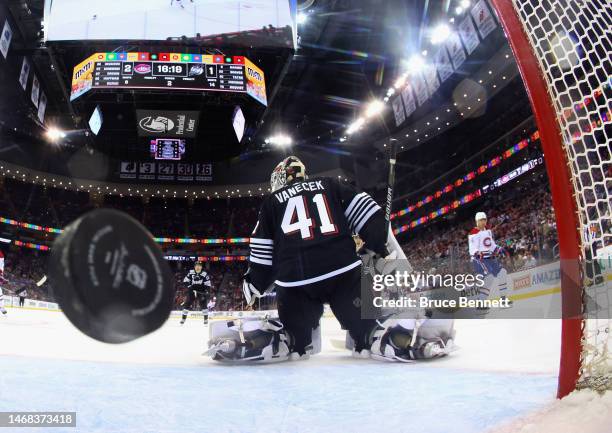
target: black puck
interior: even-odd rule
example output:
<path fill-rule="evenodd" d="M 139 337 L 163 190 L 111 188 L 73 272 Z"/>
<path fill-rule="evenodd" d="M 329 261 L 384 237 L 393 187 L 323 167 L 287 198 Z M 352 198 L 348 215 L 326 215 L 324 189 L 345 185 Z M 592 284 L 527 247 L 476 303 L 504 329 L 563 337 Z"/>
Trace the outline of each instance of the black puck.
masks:
<path fill-rule="evenodd" d="M 123 343 L 145 335 L 157 329 L 165 323 L 171 313 L 175 292 L 171 271 L 152 235 L 137 221 L 125 213 L 110 209 L 97 209 L 82 216 L 68 225 L 52 246 L 48 273 L 54 297 L 69 320 L 85 334 L 100 341 L 111 343 Z"/>

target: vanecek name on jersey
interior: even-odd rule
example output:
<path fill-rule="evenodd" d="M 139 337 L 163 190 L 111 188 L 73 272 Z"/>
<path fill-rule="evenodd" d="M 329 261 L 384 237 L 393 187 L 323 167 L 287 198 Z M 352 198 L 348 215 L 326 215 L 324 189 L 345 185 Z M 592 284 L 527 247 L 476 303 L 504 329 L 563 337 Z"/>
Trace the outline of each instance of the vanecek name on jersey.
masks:
<path fill-rule="evenodd" d="M 329 178 L 311 178 L 303 181 L 294 182 L 266 197 L 260 209 L 259 218 L 250 242 L 250 261 L 251 277 L 259 287 L 267 287 L 273 282 L 281 286 L 299 286 L 332 277 L 360 265 L 360 260 L 356 254 L 352 233 L 362 234 L 374 220 L 380 234 L 366 236 L 370 241 L 369 249 L 384 253 L 383 213 L 380 207 L 366 192 L 359 193 L 351 185 Z"/>

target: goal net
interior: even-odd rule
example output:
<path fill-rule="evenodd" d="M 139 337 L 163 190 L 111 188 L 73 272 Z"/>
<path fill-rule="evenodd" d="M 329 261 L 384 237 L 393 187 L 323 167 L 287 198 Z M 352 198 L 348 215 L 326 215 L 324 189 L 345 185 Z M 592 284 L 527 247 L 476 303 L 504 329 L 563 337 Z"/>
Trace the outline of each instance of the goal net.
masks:
<path fill-rule="evenodd" d="M 536 117 L 546 161 L 556 215 L 561 261 L 563 315 L 561 355 L 558 396 L 562 397 L 576 388 L 586 387 L 602 391 L 612 389 L 612 339 L 611 335 L 612 283 L 611 277 L 612 249 L 611 205 L 612 173 L 611 149 L 612 145 L 612 2 L 608 0 L 491 0 L 496 10 L 514 53 Z"/>

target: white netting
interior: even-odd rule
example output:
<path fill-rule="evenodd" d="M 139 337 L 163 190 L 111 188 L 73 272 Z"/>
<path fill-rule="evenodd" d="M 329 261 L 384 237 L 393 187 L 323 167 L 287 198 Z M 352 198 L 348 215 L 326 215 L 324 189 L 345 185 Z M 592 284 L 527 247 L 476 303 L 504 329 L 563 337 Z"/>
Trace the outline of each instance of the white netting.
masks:
<path fill-rule="evenodd" d="M 612 139 L 612 2 L 608 0 L 513 0 L 513 4 L 538 59 L 556 112 L 571 173 L 580 221 L 580 235 L 584 256 L 582 261 L 584 277 L 584 309 L 585 313 L 581 375 L 579 385 L 600 389 L 612 389 L 612 339 L 611 335 L 612 285 L 612 243 L 611 204 L 612 174 L 611 153 Z"/>

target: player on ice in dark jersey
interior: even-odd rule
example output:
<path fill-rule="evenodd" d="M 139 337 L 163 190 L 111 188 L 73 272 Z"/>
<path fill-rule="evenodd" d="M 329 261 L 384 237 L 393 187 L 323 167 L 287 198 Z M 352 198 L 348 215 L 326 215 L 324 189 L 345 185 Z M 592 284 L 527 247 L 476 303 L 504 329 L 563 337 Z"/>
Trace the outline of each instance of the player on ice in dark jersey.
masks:
<path fill-rule="evenodd" d="M 372 348 L 378 356 L 393 359 L 409 356 L 405 347 L 394 347 L 388 336 L 396 324 L 385 320 L 365 319 L 361 317 L 361 306 L 370 300 L 361 300 L 361 277 L 362 259 L 357 255 L 352 235 L 359 235 L 368 250 L 372 252 L 377 269 L 381 269 L 397 255 L 388 255 L 384 214 L 379 205 L 365 192 L 358 192 L 351 186 L 333 179 L 320 177 L 307 178 L 303 163 L 296 157 L 292 156 L 283 160 L 275 169 L 271 178 L 271 194 L 265 198 L 250 240 L 249 268 L 244 278 L 243 291 L 248 304 L 252 305 L 256 298 L 276 288 L 279 320 L 269 321 L 259 328 L 256 323 L 239 324 L 235 321 L 219 324 L 217 329 L 211 328 L 211 348 L 207 353 L 219 360 L 281 360 L 288 357 L 295 358 L 318 351 L 319 323 L 325 303 L 329 304 L 333 313 L 352 339 L 355 353 L 368 355 Z M 404 341 L 410 341 L 410 334 L 406 331 Z"/>
<path fill-rule="evenodd" d="M 203 271 L 203 267 L 201 262 L 196 262 L 193 269 L 185 276 L 183 282 L 187 284 L 187 288 L 186 299 L 181 305 L 183 308 L 182 318 L 179 324 L 184 324 L 187 318 L 190 308 L 195 300 L 198 299 L 201 307 L 204 318 L 204 324 L 208 324 L 208 311 L 207 306 L 210 293 L 212 286 L 211 278 L 206 271 Z"/>

